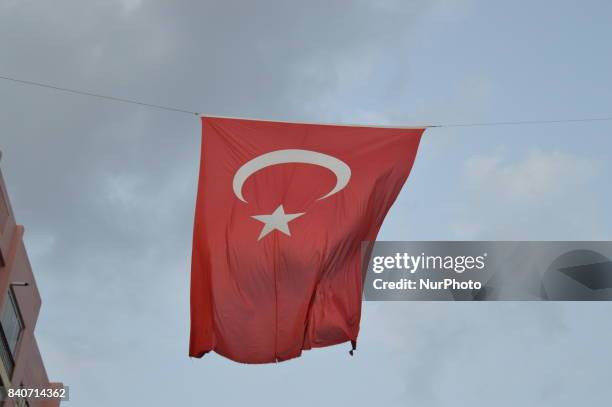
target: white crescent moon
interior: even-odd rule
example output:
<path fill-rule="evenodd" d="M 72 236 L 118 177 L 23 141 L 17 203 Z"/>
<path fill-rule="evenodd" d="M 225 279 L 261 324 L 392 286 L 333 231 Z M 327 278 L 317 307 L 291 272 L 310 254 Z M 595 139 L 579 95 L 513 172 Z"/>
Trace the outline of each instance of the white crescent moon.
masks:
<path fill-rule="evenodd" d="M 233 180 L 233 190 L 235 194 L 241 201 L 246 202 L 242 194 L 242 188 L 244 183 L 251 175 L 260 170 L 269 166 L 287 163 L 301 163 L 317 165 L 328 169 L 335 173 L 337 179 L 335 187 L 329 192 L 318 199 L 324 199 L 342 190 L 348 183 L 351 176 L 351 169 L 346 163 L 332 156 L 317 152 L 308 150 L 294 149 L 286 149 L 269 152 L 259 156 L 249 161 L 240 167 L 235 174 Z"/>

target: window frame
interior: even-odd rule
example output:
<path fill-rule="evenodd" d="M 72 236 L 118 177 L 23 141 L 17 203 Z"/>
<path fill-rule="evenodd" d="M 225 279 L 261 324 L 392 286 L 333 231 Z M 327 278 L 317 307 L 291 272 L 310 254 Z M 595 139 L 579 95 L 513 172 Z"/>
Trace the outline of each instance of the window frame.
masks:
<path fill-rule="evenodd" d="M 13 287 L 10 287 L 7 293 L 7 299 L 5 302 L 4 307 L 9 306 L 9 300 L 14 311 L 19 327 L 19 333 L 15 341 L 14 350 L 10 349 L 10 343 L 8 343 L 8 338 L 6 334 L 6 330 L 2 323 L 0 318 L 0 325 L 2 325 L 2 329 L 8 345 L 9 349 L 14 360 L 16 360 L 20 348 L 21 342 L 25 329 L 25 324 Z M 7 311 L 5 308 L 2 308 L 2 314 Z"/>

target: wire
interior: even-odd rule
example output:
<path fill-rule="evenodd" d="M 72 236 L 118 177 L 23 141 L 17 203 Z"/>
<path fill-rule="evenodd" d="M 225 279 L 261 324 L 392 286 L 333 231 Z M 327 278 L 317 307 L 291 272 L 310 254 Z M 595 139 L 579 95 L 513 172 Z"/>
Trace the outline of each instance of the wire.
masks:
<path fill-rule="evenodd" d="M 202 114 L 197 112 L 173 107 L 143 102 L 138 100 L 122 98 L 99 94 L 91 92 L 68 88 L 53 85 L 46 83 L 38 82 L 0 75 L 0 79 L 16 83 L 50 89 L 79 95 L 93 97 L 118 102 L 132 104 L 190 115 L 201 116 Z M 547 124 L 570 123 L 584 122 L 607 121 L 612 121 L 612 116 L 606 117 L 575 118 L 567 119 L 541 120 L 506 121 L 490 122 L 459 123 L 441 124 L 419 126 L 412 126 L 410 127 L 429 128 L 475 127 L 494 126 L 527 125 L 538 124 Z M 209 115 L 215 117 L 222 117 L 215 115 Z M 388 126 L 392 128 L 398 126 Z M 238 116 L 233 118 L 239 119 Z"/>
<path fill-rule="evenodd" d="M 109 100 L 119 102 L 132 104 L 164 110 L 199 116 L 200 114 L 197 112 L 166 106 L 143 102 L 136 100 L 122 98 L 94 93 L 90 92 L 67 88 L 52 85 L 44 83 L 20 79 L 4 76 L 0 76 L 0 79 L 17 83 L 34 86 L 56 90 L 69 93 Z"/>

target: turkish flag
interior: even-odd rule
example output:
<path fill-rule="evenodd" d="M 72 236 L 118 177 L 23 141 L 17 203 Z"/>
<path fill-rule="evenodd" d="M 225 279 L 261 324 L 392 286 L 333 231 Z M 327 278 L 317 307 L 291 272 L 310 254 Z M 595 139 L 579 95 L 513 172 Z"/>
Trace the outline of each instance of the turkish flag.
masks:
<path fill-rule="evenodd" d="M 191 282 L 191 317 L 190 356 L 200 357 L 212 350 L 232 360 L 245 363 L 265 363 L 282 361 L 300 356 L 302 350 L 350 341 L 355 345 L 359 330 L 363 286 L 361 242 L 374 240 L 386 214 L 406 181 L 413 164 L 423 128 L 405 129 L 291 123 L 206 117 L 202 119 L 203 128 L 201 159 L 194 228 Z"/>

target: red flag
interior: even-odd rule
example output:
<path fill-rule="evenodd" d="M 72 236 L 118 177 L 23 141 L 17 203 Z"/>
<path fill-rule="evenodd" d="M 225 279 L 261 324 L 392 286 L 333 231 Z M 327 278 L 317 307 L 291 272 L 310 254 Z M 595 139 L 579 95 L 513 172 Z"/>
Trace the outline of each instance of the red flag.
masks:
<path fill-rule="evenodd" d="M 203 137 L 194 230 L 191 284 L 191 319 L 190 356 L 200 357 L 212 350 L 232 360 L 245 363 L 264 363 L 282 361 L 300 356 L 302 350 L 350 341 L 355 344 L 359 330 L 363 283 L 360 252 L 362 241 L 374 241 L 386 214 L 396 198 L 412 167 L 423 129 L 401 129 L 288 123 L 203 117 Z"/>

